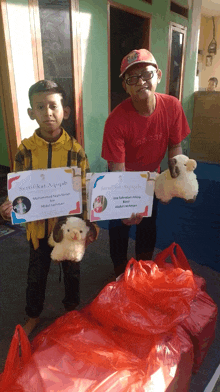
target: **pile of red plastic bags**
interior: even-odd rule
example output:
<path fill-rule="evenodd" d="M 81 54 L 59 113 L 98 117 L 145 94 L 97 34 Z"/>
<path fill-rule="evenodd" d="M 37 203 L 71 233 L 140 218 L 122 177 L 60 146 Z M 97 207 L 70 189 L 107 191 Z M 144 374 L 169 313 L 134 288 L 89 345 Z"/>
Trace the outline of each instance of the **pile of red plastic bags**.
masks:
<path fill-rule="evenodd" d="M 80 311 L 72 311 L 57 319 L 53 324 L 37 335 L 31 345 L 21 326 L 17 326 L 9 351 L 4 371 L 0 379 L 0 391 L 9 392 L 71 392 L 75 391 L 86 392 L 174 392 L 186 392 L 189 387 L 192 372 L 197 372 L 214 338 L 217 313 L 217 306 L 205 291 L 206 285 L 203 278 L 194 275 L 182 250 L 177 244 L 173 244 L 158 255 L 154 261 L 142 261 L 130 260 L 123 275 L 115 282 L 109 283 L 100 293 L 91 304 Z"/>

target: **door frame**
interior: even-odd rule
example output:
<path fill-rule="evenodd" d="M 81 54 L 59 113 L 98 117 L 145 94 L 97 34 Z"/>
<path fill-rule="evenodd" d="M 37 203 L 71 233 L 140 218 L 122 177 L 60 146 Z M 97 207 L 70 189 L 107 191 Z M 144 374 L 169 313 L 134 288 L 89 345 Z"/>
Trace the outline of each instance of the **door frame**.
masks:
<path fill-rule="evenodd" d="M 1 94 L 1 98 L 3 118 L 8 155 L 10 165 L 10 169 L 13 170 L 13 164 L 18 145 L 21 141 L 20 127 L 19 120 L 14 73 L 13 68 L 13 62 L 10 38 L 10 34 L 8 21 L 6 0 L 0 0 L 0 28 L 2 32 L 0 35 L 0 60 Z"/>
<path fill-rule="evenodd" d="M 180 102 L 182 102 L 183 92 L 184 73 L 185 69 L 186 50 L 187 32 L 187 27 L 184 26 L 180 24 L 178 24 L 174 22 L 170 22 L 169 24 L 168 45 L 168 63 L 167 68 L 166 89 L 166 94 L 169 94 L 170 73 L 171 65 L 171 61 L 172 41 L 172 33 L 173 31 L 177 31 L 183 34 L 183 42 L 182 55 L 181 74 L 180 81 L 179 98 L 178 98 Z"/>
<path fill-rule="evenodd" d="M 72 60 L 73 86 L 73 95 L 75 124 L 76 138 L 84 149 L 84 136 L 83 113 L 82 81 L 82 68 L 81 45 L 79 7 L 79 0 L 69 0 L 70 20 L 70 30 L 72 51 L 71 56 Z M 42 47 L 40 23 L 39 6 L 38 0 L 28 0 L 29 6 L 31 25 L 32 37 L 33 55 L 35 74 L 38 79 L 39 80 L 44 78 Z"/>
<path fill-rule="evenodd" d="M 8 155 L 11 171 L 13 168 L 13 164 L 18 145 L 21 143 L 21 135 L 16 90 L 15 77 L 13 67 L 13 60 L 10 37 L 10 33 L 7 9 L 7 4 L 6 0 L 0 0 L 0 28 L 2 32 L 0 35 L 0 47 L 1 45 L 0 57 L 2 88 L 3 116 L 4 125 L 8 151 Z M 80 29 L 79 6 L 79 0 L 69 0 L 70 10 L 70 28 L 72 51 L 73 88 L 76 138 L 79 143 L 84 147 L 83 103 L 82 94 L 82 73 Z M 39 8 L 38 0 L 28 0 L 28 6 L 30 25 L 30 29 L 32 48 L 32 56 L 35 82 L 44 79 L 44 74 L 42 49 L 40 23 Z"/>
<path fill-rule="evenodd" d="M 111 110 L 111 59 L 111 55 L 110 34 L 110 8 L 113 7 L 132 14 L 148 19 L 148 26 L 149 30 L 148 39 L 146 39 L 144 47 L 150 51 L 151 41 L 151 34 L 152 18 L 152 14 L 127 6 L 123 5 L 112 0 L 107 0 L 107 32 L 108 54 L 108 111 L 110 114 Z"/>

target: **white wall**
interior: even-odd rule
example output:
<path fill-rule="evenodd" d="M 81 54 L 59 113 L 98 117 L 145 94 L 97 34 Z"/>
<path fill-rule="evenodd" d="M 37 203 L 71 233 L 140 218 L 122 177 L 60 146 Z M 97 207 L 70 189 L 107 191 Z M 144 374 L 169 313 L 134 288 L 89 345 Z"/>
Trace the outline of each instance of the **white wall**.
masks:
<path fill-rule="evenodd" d="M 208 52 L 208 47 L 213 37 L 213 25 L 212 18 L 202 15 L 201 19 L 200 32 L 200 36 L 199 49 L 203 51 L 203 55 L 198 55 L 198 59 L 200 63 L 199 84 L 199 88 L 206 88 L 208 83 L 208 79 L 211 77 L 216 77 L 219 82 L 217 89 L 217 91 L 220 91 L 220 17 L 215 17 L 215 38 L 217 42 L 217 51 L 216 55 L 213 55 L 213 59 L 211 67 L 206 65 L 206 57 L 209 53 Z"/>

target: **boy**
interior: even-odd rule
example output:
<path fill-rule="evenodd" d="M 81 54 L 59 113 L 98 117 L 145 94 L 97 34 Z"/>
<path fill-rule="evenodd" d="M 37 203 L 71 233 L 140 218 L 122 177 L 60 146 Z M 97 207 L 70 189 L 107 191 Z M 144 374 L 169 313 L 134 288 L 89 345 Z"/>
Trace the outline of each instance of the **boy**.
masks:
<path fill-rule="evenodd" d="M 61 125 L 63 120 L 69 117 L 70 109 L 66 104 L 66 95 L 62 87 L 53 81 L 45 80 L 40 80 L 29 88 L 29 97 L 31 108 L 28 109 L 28 114 L 31 119 L 37 121 L 39 127 L 31 137 L 22 141 L 15 156 L 14 171 L 32 170 L 50 168 L 70 166 L 77 166 L 81 168 L 83 208 L 83 216 L 86 220 L 86 173 L 89 172 L 89 164 L 85 153 L 83 149 L 76 140 L 68 135 Z M 30 255 L 26 296 L 26 312 L 29 318 L 24 326 L 25 333 L 29 335 L 39 321 L 39 317 L 43 309 L 47 278 L 51 262 L 50 255 L 52 249 L 48 244 L 48 238 L 56 222 L 56 218 L 42 220 L 26 223 L 27 238 L 30 244 Z M 62 265 L 64 275 L 65 293 L 65 297 L 62 301 L 66 310 L 72 310 L 80 303 L 79 294 L 79 280 L 80 276 L 79 263 L 71 263 L 65 260 Z M 3 218 L 7 220 L 10 219 L 12 208 L 12 203 L 7 201 L 0 206 L 0 212 Z M 91 224 L 91 228 L 87 236 L 87 244 L 94 241 L 97 238 L 98 232 L 97 226 Z"/>

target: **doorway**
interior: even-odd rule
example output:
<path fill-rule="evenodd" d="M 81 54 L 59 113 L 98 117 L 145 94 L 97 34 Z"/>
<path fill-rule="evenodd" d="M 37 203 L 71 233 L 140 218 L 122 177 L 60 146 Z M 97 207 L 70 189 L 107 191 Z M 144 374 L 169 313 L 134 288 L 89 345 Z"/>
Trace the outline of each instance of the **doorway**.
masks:
<path fill-rule="evenodd" d="M 41 69 L 41 79 L 51 79 L 60 84 L 64 89 L 67 95 L 67 104 L 71 107 L 71 112 L 68 120 L 64 120 L 62 124 L 64 128 L 70 135 L 75 137 L 84 148 L 83 110 L 82 95 L 82 78 L 81 71 L 82 65 L 80 45 L 80 29 L 79 8 L 79 0 L 64 0 L 60 1 L 54 0 L 29 0 L 30 10 L 34 15 L 34 19 L 32 29 L 37 37 L 37 43 L 38 47 L 36 56 L 37 58 L 37 67 Z"/>
<path fill-rule="evenodd" d="M 71 44 L 70 11 L 70 5 L 68 0 L 63 0 L 60 2 L 49 0 L 38 0 L 40 21 L 41 37 L 42 51 L 44 74 L 45 79 L 53 80 L 63 87 L 67 95 L 67 102 L 71 109 L 71 111 L 69 119 L 63 121 L 63 127 L 70 135 L 75 136 L 74 111 L 73 89 L 72 50 Z"/>
<path fill-rule="evenodd" d="M 171 22 L 170 21 L 169 32 L 169 40 L 168 59 L 167 76 L 167 80 L 166 93 L 170 95 L 174 96 L 180 100 L 182 100 L 183 88 L 184 66 L 185 59 L 186 41 L 187 28 L 181 25 Z"/>
<path fill-rule="evenodd" d="M 121 102 L 128 97 L 122 86 L 121 79 L 119 79 L 120 67 L 121 62 L 124 56 L 134 49 L 138 49 L 142 48 L 149 49 L 150 37 L 151 15 L 113 2 L 109 1 L 108 5 L 109 17 L 109 22 L 108 26 L 109 30 L 109 104 L 109 111 L 111 111 Z"/>

